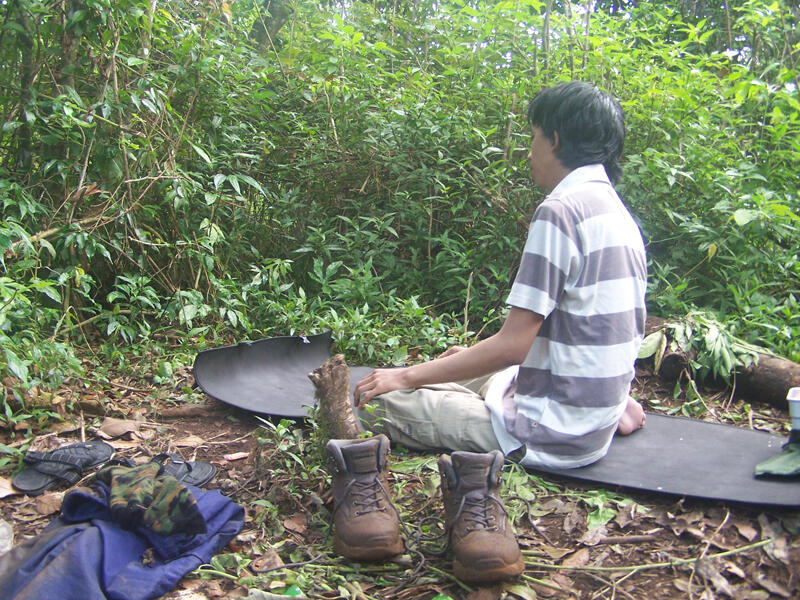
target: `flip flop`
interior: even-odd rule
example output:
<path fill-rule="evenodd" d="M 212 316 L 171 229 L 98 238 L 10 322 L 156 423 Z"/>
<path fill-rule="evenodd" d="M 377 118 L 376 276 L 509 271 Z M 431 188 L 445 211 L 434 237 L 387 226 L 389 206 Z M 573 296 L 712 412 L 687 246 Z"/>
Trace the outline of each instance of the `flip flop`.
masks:
<path fill-rule="evenodd" d="M 213 478 L 217 471 L 216 467 L 210 463 L 202 461 L 185 461 L 178 453 L 163 453 L 152 458 L 151 462 L 156 462 L 162 465 L 159 475 L 167 475 L 173 477 L 183 484 L 199 487 L 203 485 Z"/>
<path fill-rule="evenodd" d="M 102 464 L 111 458 L 114 453 L 113 447 L 101 441 L 75 443 L 46 452 L 28 451 L 23 458 L 23 462 L 28 466 L 12 479 L 13 488 L 32 496 L 39 495 L 61 482 L 66 482 L 70 487 L 80 480 L 86 470 Z"/>

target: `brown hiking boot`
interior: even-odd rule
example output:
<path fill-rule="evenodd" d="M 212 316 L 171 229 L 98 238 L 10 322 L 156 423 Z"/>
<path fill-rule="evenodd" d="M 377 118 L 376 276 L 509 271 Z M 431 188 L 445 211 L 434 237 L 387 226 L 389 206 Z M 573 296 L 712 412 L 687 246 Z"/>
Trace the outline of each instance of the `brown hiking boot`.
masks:
<path fill-rule="evenodd" d="M 331 439 L 326 446 L 326 452 L 330 461 L 334 504 L 334 550 L 339 554 L 351 559 L 368 561 L 384 559 L 401 553 L 404 547 L 400 534 L 399 515 L 389 496 L 386 467 L 390 440 L 383 434 L 367 439 Z"/>
<path fill-rule="evenodd" d="M 504 457 L 498 449 L 486 454 L 459 451 L 439 457 L 438 465 L 445 508 L 445 523 L 453 553 L 453 571 L 458 578 L 466 582 L 492 582 L 519 575 L 524 569 L 524 562 L 514 533 L 511 528 L 504 505 L 500 497 L 500 475 Z"/>

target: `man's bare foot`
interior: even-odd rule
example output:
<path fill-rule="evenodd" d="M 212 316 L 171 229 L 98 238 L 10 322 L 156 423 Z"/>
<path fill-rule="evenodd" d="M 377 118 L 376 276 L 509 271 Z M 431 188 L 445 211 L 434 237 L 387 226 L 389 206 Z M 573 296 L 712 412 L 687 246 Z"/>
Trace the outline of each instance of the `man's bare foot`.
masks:
<path fill-rule="evenodd" d="M 631 397 L 629 397 L 625 411 L 618 422 L 617 433 L 621 435 L 627 435 L 640 428 L 645 425 L 646 415 L 640 403 Z"/>

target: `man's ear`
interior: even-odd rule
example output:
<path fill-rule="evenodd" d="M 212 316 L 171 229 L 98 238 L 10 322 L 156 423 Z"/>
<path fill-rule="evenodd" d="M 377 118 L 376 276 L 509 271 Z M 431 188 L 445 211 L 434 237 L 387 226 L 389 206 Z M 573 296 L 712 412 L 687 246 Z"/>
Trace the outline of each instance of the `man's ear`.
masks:
<path fill-rule="evenodd" d="M 560 140 L 558 132 L 554 130 L 553 133 L 553 151 L 556 152 L 560 149 Z"/>

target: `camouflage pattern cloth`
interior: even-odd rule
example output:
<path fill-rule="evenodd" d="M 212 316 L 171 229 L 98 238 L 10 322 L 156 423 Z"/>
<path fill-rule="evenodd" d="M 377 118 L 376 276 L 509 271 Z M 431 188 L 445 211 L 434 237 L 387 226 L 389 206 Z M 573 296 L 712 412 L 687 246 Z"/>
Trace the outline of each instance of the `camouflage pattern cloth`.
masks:
<path fill-rule="evenodd" d="M 102 468 L 96 475 L 96 479 L 109 487 L 109 507 L 112 518 L 121 526 L 127 529 L 134 529 L 140 526 L 144 526 L 165 537 L 176 533 L 195 534 L 206 533 L 206 524 L 198 509 L 195 499 L 188 489 L 172 476 L 160 475 L 161 465 L 155 461 L 141 465 L 133 467 L 112 465 Z"/>

